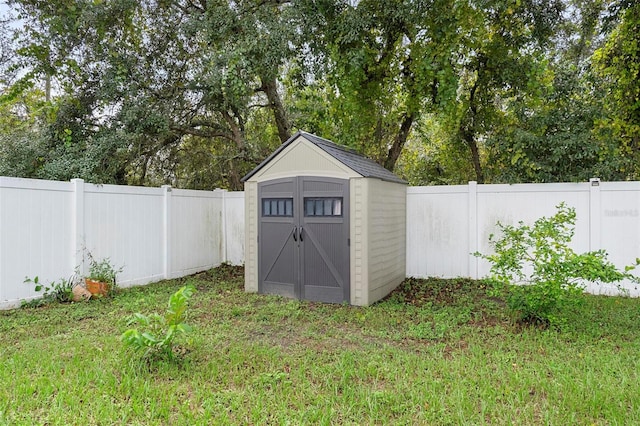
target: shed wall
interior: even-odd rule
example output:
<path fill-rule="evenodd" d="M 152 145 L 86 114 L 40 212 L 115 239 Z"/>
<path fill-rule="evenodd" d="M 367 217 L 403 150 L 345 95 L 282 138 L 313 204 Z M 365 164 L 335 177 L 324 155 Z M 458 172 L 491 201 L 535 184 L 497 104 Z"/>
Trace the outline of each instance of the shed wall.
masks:
<path fill-rule="evenodd" d="M 406 185 L 393 183 L 374 179 L 367 179 L 368 191 L 367 225 L 368 239 L 368 304 L 374 303 L 387 295 L 403 281 L 406 275 Z"/>
<path fill-rule="evenodd" d="M 406 186 L 374 179 L 359 178 L 350 180 L 351 204 L 351 227 L 350 231 L 351 247 L 351 304 L 359 306 L 369 305 L 384 297 L 404 280 L 406 263 Z"/>
<path fill-rule="evenodd" d="M 257 241 L 258 233 L 258 196 L 257 192 L 258 186 L 257 182 L 251 181 L 246 181 L 244 187 L 245 191 L 245 291 L 250 292 L 258 292 L 258 245 Z"/>
<path fill-rule="evenodd" d="M 248 180 L 258 182 L 279 178 L 295 176 L 319 176 L 346 179 L 350 177 L 360 177 L 360 175 L 343 164 L 327 153 L 303 138 L 299 138 L 281 152 L 252 177 Z"/>
<path fill-rule="evenodd" d="M 300 176 L 319 176 L 346 179 L 361 176 L 313 144 L 303 138 L 299 138 L 281 152 L 245 183 L 245 268 L 245 290 L 249 292 L 258 292 L 258 222 L 259 218 L 258 203 L 258 183 L 278 178 Z M 353 206 L 350 211 L 353 218 Z"/>
<path fill-rule="evenodd" d="M 369 294 L 366 289 L 368 265 L 368 251 L 367 247 L 368 241 L 368 190 L 367 179 L 361 178 L 355 178 L 350 180 L 350 196 L 351 200 L 350 211 L 350 239 L 351 243 L 350 248 L 350 254 L 351 258 L 350 271 L 351 298 L 350 303 L 357 306 L 367 306 Z"/>

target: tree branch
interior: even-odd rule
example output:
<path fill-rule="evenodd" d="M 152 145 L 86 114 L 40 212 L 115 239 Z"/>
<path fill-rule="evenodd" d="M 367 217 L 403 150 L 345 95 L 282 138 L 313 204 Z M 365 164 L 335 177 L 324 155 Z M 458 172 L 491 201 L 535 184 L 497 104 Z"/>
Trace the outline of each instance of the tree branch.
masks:
<path fill-rule="evenodd" d="M 217 131 L 207 131 L 190 127 L 181 126 L 175 125 L 170 125 L 170 130 L 184 134 L 206 138 L 212 138 L 219 137 L 227 139 L 233 141 L 233 136 L 229 133 Z"/>

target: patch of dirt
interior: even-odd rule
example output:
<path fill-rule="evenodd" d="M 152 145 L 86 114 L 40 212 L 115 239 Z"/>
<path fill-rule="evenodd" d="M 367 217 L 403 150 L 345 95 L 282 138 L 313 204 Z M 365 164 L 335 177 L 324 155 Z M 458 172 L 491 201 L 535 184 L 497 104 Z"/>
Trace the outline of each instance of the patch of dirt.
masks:
<path fill-rule="evenodd" d="M 196 278 L 207 279 L 212 279 L 224 281 L 232 281 L 240 279 L 244 277 L 244 267 L 242 266 L 233 265 L 226 263 L 224 263 L 217 267 L 201 273 L 195 275 Z"/>
<path fill-rule="evenodd" d="M 384 300 L 393 300 L 416 306 L 421 306 L 426 304 L 441 305 L 456 305 L 462 300 L 475 304 L 483 300 L 491 299 L 487 294 L 487 287 L 485 281 L 474 280 L 465 278 L 451 279 L 430 278 L 426 279 L 411 278 L 407 278 L 389 295 Z"/>
<path fill-rule="evenodd" d="M 450 279 L 432 278 L 425 279 L 407 278 L 388 296 L 383 300 L 410 306 L 431 308 L 436 310 L 452 308 L 471 313 L 469 320 L 464 322 L 470 325 L 481 328 L 486 327 L 493 327 L 510 323 L 505 313 L 505 302 L 491 294 L 490 289 L 485 281 L 465 278 Z"/>
<path fill-rule="evenodd" d="M 211 290 L 213 285 L 220 290 L 226 291 L 243 288 L 244 284 L 244 266 L 237 266 L 224 263 L 219 266 L 203 272 L 198 273 L 185 277 L 179 278 L 179 282 L 185 282 L 191 279 L 196 279 L 198 283 L 195 288 L 199 291 L 204 291 Z"/>

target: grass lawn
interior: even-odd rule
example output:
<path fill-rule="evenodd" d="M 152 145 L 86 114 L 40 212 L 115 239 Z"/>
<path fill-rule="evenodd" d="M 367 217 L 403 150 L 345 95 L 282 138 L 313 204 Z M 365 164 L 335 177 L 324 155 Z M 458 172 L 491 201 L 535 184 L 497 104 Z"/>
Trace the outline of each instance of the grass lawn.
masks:
<path fill-rule="evenodd" d="M 574 317 L 572 325 L 561 331 L 512 326 L 500 302 L 486 296 L 482 283 L 468 280 L 407 280 L 390 299 L 367 308 L 293 301 L 275 297 L 243 293 L 241 268 L 223 267 L 192 277 L 124 290 L 112 298 L 84 303 L 0 312 L 0 425 L 137 424 L 184 425 L 203 424 L 516 424 L 595 425 L 640 424 L 640 299 L 589 296 L 582 311 Z M 169 296 L 188 281 L 196 287 L 187 320 L 196 330 L 181 347 L 181 362 L 162 362 L 150 365 L 121 344 L 119 337 L 127 328 L 126 318 L 134 312 L 161 312 L 165 307 Z"/>

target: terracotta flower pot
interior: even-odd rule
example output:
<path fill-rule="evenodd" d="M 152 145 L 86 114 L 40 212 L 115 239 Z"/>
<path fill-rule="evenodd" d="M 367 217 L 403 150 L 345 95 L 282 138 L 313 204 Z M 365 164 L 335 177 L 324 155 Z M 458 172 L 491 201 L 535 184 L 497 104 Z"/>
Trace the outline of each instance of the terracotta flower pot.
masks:
<path fill-rule="evenodd" d="M 110 284 L 105 282 L 96 281 L 85 277 L 85 282 L 87 290 L 93 295 L 99 295 L 106 296 L 110 289 Z"/>

